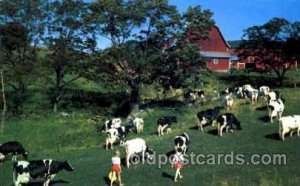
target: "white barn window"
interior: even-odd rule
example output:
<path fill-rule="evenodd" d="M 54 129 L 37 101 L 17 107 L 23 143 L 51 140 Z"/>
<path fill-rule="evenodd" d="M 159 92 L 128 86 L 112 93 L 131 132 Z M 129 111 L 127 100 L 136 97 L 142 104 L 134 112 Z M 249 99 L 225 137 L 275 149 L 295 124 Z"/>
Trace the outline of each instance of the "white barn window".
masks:
<path fill-rule="evenodd" d="M 217 59 L 213 59 L 213 64 L 218 64 L 219 62 L 219 60 Z"/>

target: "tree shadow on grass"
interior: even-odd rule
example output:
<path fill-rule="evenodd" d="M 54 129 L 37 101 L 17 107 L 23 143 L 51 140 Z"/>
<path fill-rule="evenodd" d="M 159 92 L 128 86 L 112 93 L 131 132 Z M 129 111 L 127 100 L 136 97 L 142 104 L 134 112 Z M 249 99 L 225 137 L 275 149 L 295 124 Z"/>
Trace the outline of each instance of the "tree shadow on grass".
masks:
<path fill-rule="evenodd" d="M 165 99 L 163 100 L 146 100 L 145 103 L 140 106 L 140 109 L 150 108 L 159 107 L 171 107 L 171 108 L 183 106 L 185 103 L 181 101 L 169 99 Z"/>
<path fill-rule="evenodd" d="M 279 134 L 277 133 L 273 133 L 271 134 L 265 135 L 265 138 L 275 140 L 280 140 Z"/>

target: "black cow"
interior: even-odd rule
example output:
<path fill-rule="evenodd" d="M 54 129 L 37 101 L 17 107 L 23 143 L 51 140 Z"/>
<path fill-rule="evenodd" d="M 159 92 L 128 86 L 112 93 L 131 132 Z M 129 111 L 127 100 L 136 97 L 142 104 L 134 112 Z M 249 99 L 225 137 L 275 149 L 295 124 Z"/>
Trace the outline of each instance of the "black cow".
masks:
<path fill-rule="evenodd" d="M 44 186 L 48 186 L 50 182 L 55 176 L 59 171 L 63 170 L 72 171 L 74 170 L 70 163 L 67 161 L 57 161 L 49 159 L 44 159 L 46 160 L 25 161 L 19 161 L 14 163 L 13 168 L 13 177 L 14 185 L 16 186 L 20 186 L 23 184 L 28 184 L 30 180 L 42 179 L 44 180 L 43 185 Z"/>
<path fill-rule="evenodd" d="M 174 140 L 175 147 L 175 151 L 177 151 L 178 148 L 181 148 L 182 149 L 184 154 L 187 152 L 188 146 L 190 143 L 190 139 L 187 133 L 184 133 L 180 135 L 175 137 Z"/>
<path fill-rule="evenodd" d="M 167 129 L 167 132 L 168 134 L 171 129 L 170 126 L 171 128 L 172 123 L 177 123 L 177 119 L 176 116 L 163 116 L 165 117 L 161 117 L 157 120 L 158 128 L 157 130 L 158 132 L 159 137 L 161 135 L 163 135 L 164 130 Z"/>
<path fill-rule="evenodd" d="M 237 119 L 235 115 L 231 113 L 227 113 L 220 115 L 217 117 L 217 121 L 218 135 L 221 136 L 222 136 L 222 132 L 225 127 L 226 131 L 227 133 L 229 128 L 232 131 L 238 129 L 238 130 L 242 130 L 240 123 Z"/>
<path fill-rule="evenodd" d="M 10 141 L 12 142 L 7 142 L 1 145 L 0 146 L 0 161 L 1 161 L 8 155 L 13 155 L 12 160 L 15 161 L 17 160 L 17 155 L 19 155 L 21 154 L 26 161 L 28 157 L 28 153 L 21 144 L 20 142 L 16 141 Z"/>
<path fill-rule="evenodd" d="M 203 129 L 203 125 L 207 124 L 211 122 L 214 122 L 215 118 L 216 119 L 220 112 L 221 108 L 222 107 L 216 107 L 213 109 L 209 109 L 202 111 L 201 111 L 197 113 L 198 123 L 197 125 L 198 129 L 202 131 Z"/>

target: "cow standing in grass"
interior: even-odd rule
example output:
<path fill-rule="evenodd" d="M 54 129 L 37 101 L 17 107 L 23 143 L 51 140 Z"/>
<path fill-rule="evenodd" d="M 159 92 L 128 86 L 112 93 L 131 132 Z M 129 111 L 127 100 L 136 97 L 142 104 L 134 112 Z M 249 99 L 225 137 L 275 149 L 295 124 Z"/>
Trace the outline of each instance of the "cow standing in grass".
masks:
<path fill-rule="evenodd" d="M 27 160 L 28 154 L 28 153 L 24 148 L 20 142 L 16 141 L 10 141 L 12 142 L 7 142 L 1 145 L 0 146 L 0 161 L 4 160 L 5 156 L 10 155 L 12 155 L 12 161 L 16 161 L 18 155 L 22 155 L 25 160 Z"/>
<path fill-rule="evenodd" d="M 153 150 L 149 148 L 146 144 L 145 140 L 144 140 L 140 138 L 136 138 L 134 139 L 128 140 L 124 142 L 124 144 L 126 155 L 126 165 L 128 169 L 130 165 L 130 158 L 135 154 L 141 153 L 142 155 L 142 161 L 144 164 L 144 159 L 145 157 L 151 160 L 153 159 Z"/>
<path fill-rule="evenodd" d="M 183 152 L 183 154 L 186 154 L 188 147 L 188 146 L 190 143 L 190 139 L 188 134 L 186 133 L 184 133 L 180 135 L 175 137 L 174 140 L 175 148 L 174 148 L 177 153 L 177 149 L 181 148 Z"/>
<path fill-rule="evenodd" d="M 50 159 L 43 159 L 45 160 L 25 161 L 19 161 L 14 163 L 13 168 L 13 182 L 15 186 L 20 186 L 23 184 L 28 184 L 31 180 L 42 179 L 43 181 L 43 186 L 49 186 L 50 181 L 54 178 L 56 174 L 62 170 L 73 171 L 74 169 L 68 161 L 57 161 Z"/>
<path fill-rule="evenodd" d="M 219 114 L 221 109 L 221 107 L 216 107 L 213 109 L 209 109 L 202 111 L 198 112 L 197 114 L 198 122 L 197 126 L 199 130 L 203 131 L 203 126 L 211 122 L 212 123 L 216 122 L 215 121 L 215 120 Z"/>
<path fill-rule="evenodd" d="M 135 126 L 137 134 L 138 133 L 139 133 L 143 132 L 144 126 L 144 120 L 141 118 L 135 118 L 133 121 L 133 125 Z"/>
<path fill-rule="evenodd" d="M 276 101 L 270 101 L 269 105 L 268 106 L 269 118 L 271 123 L 273 123 L 273 118 L 276 117 L 278 119 L 280 119 L 284 110 L 285 106 L 284 105 L 283 100 L 279 99 Z"/>
<path fill-rule="evenodd" d="M 217 125 L 218 135 L 222 137 L 222 134 L 224 129 L 225 129 L 227 133 L 229 129 L 230 130 L 233 132 L 233 130 L 238 129 L 238 130 L 242 130 L 240 123 L 237 119 L 235 115 L 231 113 L 224 113 L 226 114 L 222 114 L 217 117 Z"/>
<path fill-rule="evenodd" d="M 300 136 L 300 115 L 294 115 L 292 116 L 286 116 L 279 119 L 279 135 L 280 137 L 284 142 L 285 138 L 285 134 L 289 132 L 290 132 L 290 137 L 292 136 L 294 131 L 297 131 L 297 135 Z"/>
<path fill-rule="evenodd" d="M 171 126 L 173 123 L 177 123 L 177 119 L 176 116 L 165 116 L 161 117 L 157 120 L 158 128 L 157 127 L 158 136 L 160 136 L 164 134 L 164 130 L 166 130 L 167 133 L 170 133 L 171 131 Z"/>

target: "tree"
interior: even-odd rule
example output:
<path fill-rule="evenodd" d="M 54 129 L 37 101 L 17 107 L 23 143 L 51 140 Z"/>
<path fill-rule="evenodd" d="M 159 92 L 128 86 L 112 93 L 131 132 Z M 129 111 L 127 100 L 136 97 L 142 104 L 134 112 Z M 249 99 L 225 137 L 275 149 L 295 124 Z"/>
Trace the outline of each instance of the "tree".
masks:
<path fill-rule="evenodd" d="M 245 30 L 244 37 L 240 46 L 241 51 L 240 55 L 241 57 L 254 56 L 256 64 L 265 66 L 268 69 L 274 71 L 277 77 L 279 85 L 282 85 L 287 71 L 288 71 L 298 58 L 299 60 L 299 28 L 297 22 L 291 23 L 284 19 L 280 18 L 273 18 L 266 23 L 260 26 L 254 26 L 249 28 Z"/>
<path fill-rule="evenodd" d="M 11 87 L 12 91 L 10 95 L 11 96 L 13 103 L 14 112 L 17 116 L 23 112 L 22 106 L 25 101 L 27 87 L 34 82 L 35 76 L 39 74 L 35 67 L 38 59 L 37 51 L 41 36 L 44 34 L 45 18 L 45 13 L 43 7 L 45 5 L 45 1 L 39 0 L 18 0 L 14 1 L 2 0 L 0 3 L 0 38 L 1 58 L 0 62 L 6 79 L 7 84 Z"/>
<path fill-rule="evenodd" d="M 112 46 L 100 52 L 98 57 L 93 58 L 99 68 L 94 69 L 100 74 L 105 74 L 111 81 L 124 83 L 130 88 L 130 101 L 132 106 L 138 109 L 140 98 L 139 91 L 142 84 L 156 81 L 166 87 L 170 87 L 172 83 L 169 80 L 179 78 L 182 72 L 195 55 L 200 56 L 198 48 L 192 47 L 190 42 L 184 37 L 188 29 L 192 29 L 200 28 L 195 33 L 203 36 L 211 25 L 205 23 L 214 23 L 211 19 L 211 14 L 203 13 L 198 6 L 193 13 L 187 13 L 184 18 L 179 14 L 174 6 L 170 6 L 166 0 L 153 0 L 151 1 L 145 0 L 137 2 L 133 1 L 114 0 L 112 1 L 100 0 L 90 5 L 90 13 L 87 18 L 95 22 L 89 26 L 98 32 L 96 33 L 108 38 L 111 42 Z M 191 54 L 192 50 L 196 54 L 189 58 L 187 55 L 182 55 L 185 51 Z M 193 16 L 201 18 L 195 22 Z M 186 21 L 190 21 L 190 25 L 185 27 Z M 197 27 L 200 22 L 202 25 Z M 166 80 L 170 82 L 166 84 Z M 198 62 L 197 60 L 192 62 Z"/>
<path fill-rule="evenodd" d="M 82 61 L 85 57 L 87 52 L 91 51 L 95 46 L 95 42 L 93 36 L 86 31 L 85 27 L 86 23 L 83 19 L 83 17 L 86 13 L 86 3 L 80 0 L 75 1 L 69 0 L 62 1 L 54 1 L 49 3 L 48 16 L 48 34 L 45 38 L 45 44 L 48 46 L 45 59 L 45 66 L 49 71 L 48 76 L 51 80 L 53 86 L 52 89 L 52 94 L 51 98 L 54 112 L 57 111 L 59 102 L 62 98 L 64 89 L 67 85 L 81 77 L 81 69 Z"/>

